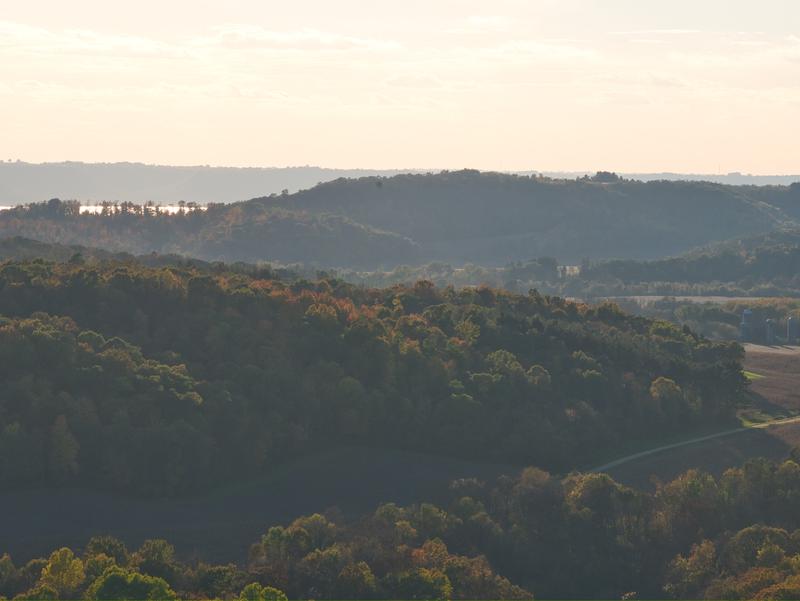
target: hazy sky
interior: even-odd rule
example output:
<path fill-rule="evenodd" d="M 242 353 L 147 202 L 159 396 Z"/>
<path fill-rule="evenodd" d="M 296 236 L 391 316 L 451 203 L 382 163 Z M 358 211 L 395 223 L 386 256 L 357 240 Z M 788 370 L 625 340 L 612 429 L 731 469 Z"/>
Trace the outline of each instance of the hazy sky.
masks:
<path fill-rule="evenodd" d="M 313 164 L 335 167 L 410 167 L 565 170 L 800 173 L 800 0 L 579 0 L 145 0 L 110 2 L 106 0 L 0 0 L 0 157 L 36 161 L 72 160 L 256 166 Z"/>

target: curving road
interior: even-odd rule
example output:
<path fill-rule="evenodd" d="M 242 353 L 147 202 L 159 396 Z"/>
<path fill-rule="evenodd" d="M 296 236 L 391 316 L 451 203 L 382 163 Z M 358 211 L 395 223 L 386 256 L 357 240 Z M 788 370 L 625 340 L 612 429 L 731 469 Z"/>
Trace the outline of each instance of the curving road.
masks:
<path fill-rule="evenodd" d="M 796 423 L 800 423 L 800 416 L 795 417 L 773 420 L 749 426 L 732 429 L 719 432 L 657 447 L 622 457 L 610 462 L 588 470 L 593 473 L 603 472 L 638 459 L 673 449 L 715 439 L 734 435 L 758 429 L 766 429 L 772 427 Z"/>

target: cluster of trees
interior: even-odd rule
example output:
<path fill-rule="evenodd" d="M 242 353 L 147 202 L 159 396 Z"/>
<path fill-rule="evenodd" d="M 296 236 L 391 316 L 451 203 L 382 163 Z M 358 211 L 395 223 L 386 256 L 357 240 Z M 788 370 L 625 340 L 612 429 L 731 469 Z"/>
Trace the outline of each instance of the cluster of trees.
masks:
<path fill-rule="evenodd" d="M 440 285 L 468 286 L 487 285 L 519 292 L 534 288 L 549 294 L 587 299 L 633 296 L 754 296 L 759 297 L 800 296 L 800 232 L 795 229 L 783 229 L 758 236 L 734 240 L 699 249 L 676 257 L 646 261 L 634 260 L 581 260 L 580 265 L 568 266 L 560 265 L 556 259 L 548 257 L 510 263 L 501 267 L 471 264 L 456 266 L 448 263 L 434 262 L 419 266 L 405 265 L 389 270 L 368 272 L 344 269 L 335 273 L 351 282 L 377 286 L 385 286 L 428 279 Z"/>
<path fill-rule="evenodd" d="M 213 204 L 203 211 L 189 205 L 175 215 L 127 202 L 107 206 L 100 214 L 81 213 L 76 202 L 56 200 L 24 206 L 0 213 L 0 235 L 18 235 L 51 242 L 101 246 L 112 251 L 178 253 L 208 260 L 301 263 L 327 268 L 368 270 L 391 269 L 404 264 L 416 266 L 432 262 L 472 263 L 494 267 L 535 257 L 556 256 L 573 265 L 585 257 L 643 259 L 674 255 L 711 242 L 767 232 L 800 218 L 793 209 L 794 191 L 776 186 L 766 191 L 756 188 L 718 185 L 706 182 L 632 181 L 602 172 L 591 178 L 570 180 L 466 171 L 339 179 L 293 194 L 284 193 L 227 205 Z"/>
<path fill-rule="evenodd" d="M 260 584 L 253 575 L 233 565 L 213 565 L 200 563 L 190 566 L 177 561 L 174 548 L 163 539 L 147 539 L 135 552 L 129 552 L 123 541 L 107 536 L 98 536 L 90 539 L 82 552 L 78 553 L 67 547 L 55 550 L 47 558 L 35 558 L 20 566 L 15 565 L 13 560 L 7 553 L 0 557 L 0 596 L 21 601 L 33 601 L 67 599 L 105 600 L 124 600 L 128 599 L 168 601 L 183 598 L 237 599 L 241 601 L 287 601 L 286 594 L 276 588 Z"/>
<path fill-rule="evenodd" d="M 17 567 L 7 554 L 0 558 L 0 595 L 17 599 L 140 599 L 211 598 L 278 601 L 288 598 L 351 599 L 532 599 L 532 592 L 543 598 L 621 598 L 794 599 L 800 594 L 800 516 L 795 508 L 800 495 L 800 465 L 793 457 L 782 462 L 752 461 L 717 477 L 691 470 L 647 493 L 622 486 L 605 474 L 572 474 L 560 480 L 537 468 L 526 468 L 518 477 L 503 477 L 491 485 L 471 479 L 453 482 L 448 497 L 441 506 L 425 503 L 404 507 L 388 503 L 357 519 L 346 520 L 334 510 L 297 519 L 287 526 L 273 526 L 251 547 L 247 563 L 215 565 L 199 561 L 182 563 L 166 540 L 147 540 L 133 553 L 120 541 L 109 537 L 95 537 L 78 553 L 66 547 Z"/>
<path fill-rule="evenodd" d="M 0 372 L 4 385 L 0 393 L 0 412 L 3 424 L 0 434 L 0 481 L 6 486 L 43 482 L 58 484 L 100 479 L 115 488 L 131 488 L 146 494 L 178 492 L 210 463 L 213 444 L 198 407 L 204 402 L 183 364 L 169 365 L 143 357 L 139 349 L 116 337 L 107 339 L 92 330 L 80 330 L 70 318 L 34 313 L 31 318 L 0 319 Z"/>
<path fill-rule="evenodd" d="M 349 282 L 372 287 L 385 287 L 401 284 L 411 284 L 420 280 L 427 280 L 442 288 L 451 285 L 457 288 L 465 287 L 486 286 L 504 289 L 515 292 L 525 292 L 533 288 L 546 293 L 554 293 L 559 291 L 566 274 L 555 258 L 542 257 L 535 259 L 514 262 L 503 267 L 488 267 L 469 263 L 459 267 L 455 267 L 448 263 L 434 262 L 419 266 L 403 265 L 387 271 L 334 270 L 336 276 Z"/>
<path fill-rule="evenodd" d="M 19 236 L 0 238 L 0 261 L 33 261 L 37 260 L 64 263 L 80 264 L 104 262 L 113 262 L 119 264 L 137 264 L 152 267 L 193 267 L 206 272 L 234 272 L 259 277 L 269 273 L 269 277 L 287 280 L 306 279 L 317 279 L 328 277 L 325 271 L 313 270 L 301 265 L 286 267 L 276 264 L 260 263 L 256 264 L 240 262 L 223 264 L 219 262 L 211 262 L 183 255 L 152 253 L 137 255 L 125 252 L 114 252 L 93 246 L 89 246 L 43 242 Z"/>
<path fill-rule="evenodd" d="M 299 518 L 286 527 L 274 526 L 253 545 L 246 565 L 180 561 L 172 545 L 162 539 L 147 539 L 136 551 L 130 552 L 122 541 L 109 536 L 95 536 L 78 553 L 67 547 L 58 548 L 45 558 L 35 558 L 18 567 L 7 553 L 0 557 L 0 597 L 23 601 L 78 599 L 105 601 L 132 599 L 166 601 L 178 599 L 236 599 L 240 601 L 285 601 L 289 598 L 357 599 L 532 599 L 532 594 L 493 572 L 485 556 L 467 557 L 450 553 L 441 539 L 424 540 L 408 522 L 398 527 L 392 520 L 391 508 L 382 508 L 376 516 L 388 511 L 387 517 L 371 517 L 358 524 L 336 523 L 319 514 Z M 434 517 L 444 513 L 431 506 L 428 510 L 437 512 Z"/>
<path fill-rule="evenodd" d="M 800 261 L 800 245 L 761 248 L 751 262 L 745 253 L 725 253 L 737 267 L 728 274 L 721 264 L 727 260 L 720 255 L 693 255 L 647 262 L 635 261 L 584 261 L 579 265 L 559 265 L 556 259 L 547 257 L 511 263 L 501 267 L 490 267 L 469 263 L 459 266 L 437 261 L 419 266 L 404 265 L 390 270 L 361 271 L 350 269 L 341 269 L 330 272 L 350 282 L 371 286 L 388 286 L 426 279 L 439 285 L 461 287 L 485 285 L 517 292 L 524 292 L 533 288 L 547 294 L 591 300 L 606 298 L 684 296 L 763 297 L 800 296 L 800 273 L 796 268 Z M 292 268 L 299 272 L 309 271 L 307 267 L 298 264 Z M 703 269 L 694 269 L 702 263 Z"/>
<path fill-rule="evenodd" d="M 363 289 L 337 280 L 283 281 L 268 270 L 229 270 L 222 266 L 182 265 L 151 268 L 135 262 L 81 263 L 80 259 L 66 263 L 8 262 L 0 266 L 0 315 L 9 316 L 0 326 L 0 371 L 6 384 L 0 395 L 2 457 L 25 457 L 25 461 L 0 462 L 0 480 L 5 484 L 78 482 L 149 494 L 175 494 L 263 472 L 289 456 L 339 443 L 373 445 L 564 470 L 593 463 L 599 450 L 610 453 L 635 439 L 669 435 L 695 425 L 727 420 L 746 387 L 739 345 L 711 342 L 670 324 L 626 315 L 612 305 L 586 306 L 532 292 L 524 296 L 491 289 L 438 289 L 428 282 L 385 289 Z"/>
<path fill-rule="evenodd" d="M 635 298 L 628 302 L 620 302 L 620 306 L 632 313 L 638 314 L 654 319 L 669 321 L 710 338 L 720 340 L 735 340 L 739 338 L 742 315 L 746 308 L 752 312 L 751 338 L 754 343 L 766 343 L 766 319 L 773 319 L 775 342 L 785 342 L 787 335 L 787 322 L 790 317 L 800 321 L 800 300 L 789 298 L 735 299 L 724 302 L 699 302 L 671 297 L 666 297 L 658 300 L 649 299 L 645 302 L 637 302 Z"/>
<path fill-rule="evenodd" d="M 641 282 L 683 282 L 691 284 L 717 282 L 739 282 L 747 279 L 764 282 L 787 276 L 794 277 L 800 256 L 800 246 L 796 245 L 761 246 L 751 251 L 725 251 L 717 253 L 702 254 L 694 253 L 675 258 L 641 262 L 633 261 L 610 261 L 585 264 L 581 270 L 581 278 L 600 281 L 619 280 L 625 284 Z"/>
<path fill-rule="evenodd" d="M 559 480 L 534 467 L 523 471 L 518 479 L 501 478 L 493 488 L 469 480 L 455 484 L 453 498 L 446 512 L 453 524 L 435 532 L 454 552 L 482 552 L 499 573 L 543 598 L 663 598 L 665 594 L 677 598 L 748 599 L 752 598 L 779 599 L 797 598 L 798 570 L 800 566 L 800 516 L 795 508 L 800 494 L 800 467 L 795 458 L 776 463 L 756 459 L 717 478 L 693 469 L 648 493 L 621 486 L 605 474 L 574 474 Z M 417 528 L 416 507 L 403 515 Z"/>
<path fill-rule="evenodd" d="M 511 263 L 501 267 L 470 264 L 459 266 L 438 262 L 417 266 L 402 266 L 386 271 L 361 272 L 352 270 L 338 270 L 339 276 L 352 282 L 383 286 L 428 279 L 442 285 L 468 286 L 486 284 L 514 291 L 522 291 L 532 288 L 551 294 L 588 299 L 631 296 L 754 296 L 759 297 L 800 296 L 800 232 L 796 229 L 781 229 L 762 235 L 737 239 L 703 248 L 675 257 L 647 261 L 631 260 L 582 260 L 580 265 L 567 267 L 548 257 Z"/>

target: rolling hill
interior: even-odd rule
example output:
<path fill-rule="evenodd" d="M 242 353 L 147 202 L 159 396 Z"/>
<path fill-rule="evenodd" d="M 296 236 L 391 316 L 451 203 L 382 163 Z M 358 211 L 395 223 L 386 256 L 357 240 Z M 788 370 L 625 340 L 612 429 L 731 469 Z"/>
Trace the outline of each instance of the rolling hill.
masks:
<path fill-rule="evenodd" d="M 158 214 L 129 203 L 111 206 L 104 215 L 80 213 L 75 202 L 54 200 L 0 212 L 0 236 L 18 236 L 70 245 L 96 246 L 117 252 L 140 254 L 152 252 L 185 254 L 206 260 L 295 263 L 327 268 L 376 269 L 441 261 L 496 266 L 538 257 L 557 256 L 562 263 L 577 263 L 584 259 L 657 259 L 730 238 L 765 234 L 779 228 L 795 226 L 796 188 L 772 187 L 768 192 L 750 187 L 734 187 L 701 182 L 642 182 L 623 180 L 611 173 L 573 181 L 470 171 L 433 174 L 334 180 L 294 194 L 272 195 L 238 203 L 209 205 L 208 210 L 191 210 L 181 215 Z"/>
<path fill-rule="evenodd" d="M 654 182 L 578 180 L 555 180 L 462 170 L 431 175 L 400 175 L 389 178 L 338 179 L 292 195 L 251 200 L 268 207 L 341 215 L 370 226 L 405 236 L 419 244 L 427 260 L 496 264 L 542 256 L 555 256 L 566 262 L 578 262 L 583 258 L 653 258 L 676 254 L 713 241 L 769 231 L 791 220 L 782 209 L 748 196 L 742 188 L 699 182 Z"/>

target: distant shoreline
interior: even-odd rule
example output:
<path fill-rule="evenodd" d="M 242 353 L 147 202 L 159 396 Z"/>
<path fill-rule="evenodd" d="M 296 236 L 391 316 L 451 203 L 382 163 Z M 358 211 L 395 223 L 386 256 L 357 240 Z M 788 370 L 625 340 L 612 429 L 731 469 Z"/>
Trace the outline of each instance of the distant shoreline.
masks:
<path fill-rule="evenodd" d="M 111 199 L 121 202 L 141 202 L 149 200 L 159 203 L 172 204 L 182 200 L 202 203 L 213 202 L 227 203 L 280 193 L 285 190 L 291 193 L 341 178 L 388 177 L 405 174 L 441 173 L 440 168 L 354 169 L 327 168 L 314 166 L 275 167 L 169 166 L 129 162 L 107 163 L 87 163 L 71 161 L 44 163 L 31 163 L 20 161 L 0 162 L 0 206 L 42 201 L 53 197 L 75 199 L 89 204 Z M 646 182 L 658 180 L 675 181 L 702 181 L 726 185 L 751 185 L 755 186 L 788 185 L 800 181 L 800 175 L 756 175 L 736 173 L 720 174 L 685 174 L 664 172 L 660 173 L 619 173 L 621 178 Z M 572 180 L 593 175 L 591 171 L 547 171 L 531 169 L 515 171 L 484 171 L 489 172 Z"/>

